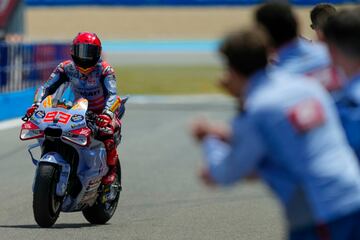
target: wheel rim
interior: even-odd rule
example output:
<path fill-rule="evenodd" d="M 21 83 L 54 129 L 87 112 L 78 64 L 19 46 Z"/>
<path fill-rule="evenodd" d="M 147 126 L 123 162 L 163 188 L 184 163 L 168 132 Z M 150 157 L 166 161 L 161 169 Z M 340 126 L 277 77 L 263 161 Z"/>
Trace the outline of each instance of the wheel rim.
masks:
<path fill-rule="evenodd" d="M 51 191 L 51 195 L 50 208 L 51 212 L 53 215 L 53 217 L 56 217 L 60 210 L 61 204 L 61 198 L 56 195 L 56 190 L 57 184 L 55 180 L 54 179 L 52 186 L 53 184 Z"/>
<path fill-rule="evenodd" d="M 116 196 L 114 200 L 108 201 L 104 203 L 106 212 L 110 215 L 113 215 L 114 211 L 115 212 L 118 202 L 120 195 L 120 177 L 118 173 L 117 176 L 116 181 L 111 185 L 117 185 L 118 188 Z"/>
<path fill-rule="evenodd" d="M 60 200 L 58 198 L 54 193 L 51 200 L 51 207 L 53 214 L 54 212 L 54 216 L 56 215 L 60 208 L 61 204 Z"/>

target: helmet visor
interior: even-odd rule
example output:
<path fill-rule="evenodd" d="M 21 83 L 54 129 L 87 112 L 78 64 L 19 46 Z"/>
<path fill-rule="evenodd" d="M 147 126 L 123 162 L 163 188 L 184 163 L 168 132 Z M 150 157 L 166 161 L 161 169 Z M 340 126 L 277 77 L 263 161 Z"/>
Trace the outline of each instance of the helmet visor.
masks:
<path fill-rule="evenodd" d="M 99 58 L 101 53 L 101 49 L 99 46 L 91 44 L 77 44 L 73 46 L 73 55 L 78 58 L 80 59 L 87 60 L 92 60 L 97 59 Z"/>

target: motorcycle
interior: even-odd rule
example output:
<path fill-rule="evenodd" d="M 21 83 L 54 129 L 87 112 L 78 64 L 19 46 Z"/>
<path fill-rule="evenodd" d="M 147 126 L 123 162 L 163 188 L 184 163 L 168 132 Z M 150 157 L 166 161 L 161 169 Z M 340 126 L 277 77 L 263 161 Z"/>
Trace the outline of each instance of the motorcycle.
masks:
<path fill-rule="evenodd" d="M 101 182 L 102 177 L 106 175 L 108 168 L 106 162 L 106 150 L 104 144 L 97 139 L 98 128 L 96 124 L 97 114 L 88 111 L 88 101 L 81 97 L 76 97 L 70 82 L 60 86 L 55 93 L 45 98 L 31 117 L 23 117 L 24 122 L 21 126 L 20 140 L 38 139 L 37 143 L 30 145 L 28 151 L 36 168 L 35 177 L 33 183 L 33 212 L 35 220 L 40 227 L 50 227 L 54 225 L 59 216 L 60 212 L 72 212 L 81 211 L 86 220 L 92 224 L 104 224 L 111 219 L 117 207 L 121 190 L 121 169 L 119 161 L 117 168 L 117 178 L 111 186 L 104 186 Z M 121 118 L 125 111 L 125 105 L 127 98 L 121 99 L 117 97 L 117 115 Z M 41 148 L 41 159 L 34 159 L 33 149 Z M 117 147 L 121 140 L 120 130 L 115 132 L 115 142 Z"/>

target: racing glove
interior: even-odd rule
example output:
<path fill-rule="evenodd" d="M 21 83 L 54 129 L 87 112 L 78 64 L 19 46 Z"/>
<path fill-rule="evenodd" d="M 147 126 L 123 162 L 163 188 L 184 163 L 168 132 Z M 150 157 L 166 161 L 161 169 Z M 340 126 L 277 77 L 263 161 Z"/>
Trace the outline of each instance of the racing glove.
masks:
<path fill-rule="evenodd" d="M 98 115 L 96 122 L 97 126 L 101 128 L 104 127 L 111 125 L 112 121 L 112 118 L 106 114 L 102 114 Z"/>
<path fill-rule="evenodd" d="M 32 106 L 27 109 L 25 117 L 26 116 L 28 118 L 29 118 L 33 115 L 35 111 L 38 107 L 38 106 L 37 104 L 33 104 Z"/>
<path fill-rule="evenodd" d="M 109 137 L 113 136 L 114 132 L 114 128 L 112 122 L 112 118 L 106 114 L 101 114 L 97 117 L 96 124 L 99 127 L 98 132 L 98 136 L 103 137 Z"/>

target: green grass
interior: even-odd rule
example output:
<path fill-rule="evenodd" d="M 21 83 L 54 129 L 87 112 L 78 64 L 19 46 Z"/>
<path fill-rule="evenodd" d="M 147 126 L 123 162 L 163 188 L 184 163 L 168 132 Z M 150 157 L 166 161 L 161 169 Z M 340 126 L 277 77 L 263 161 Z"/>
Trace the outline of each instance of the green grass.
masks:
<path fill-rule="evenodd" d="M 220 93 L 220 90 L 216 84 L 221 73 L 221 68 L 214 66 L 126 66 L 122 67 L 116 67 L 115 70 L 117 78 L 117 86 L 120 94 L 156 94 L 160 95 L 183 94 L 205 94 Z"/>

